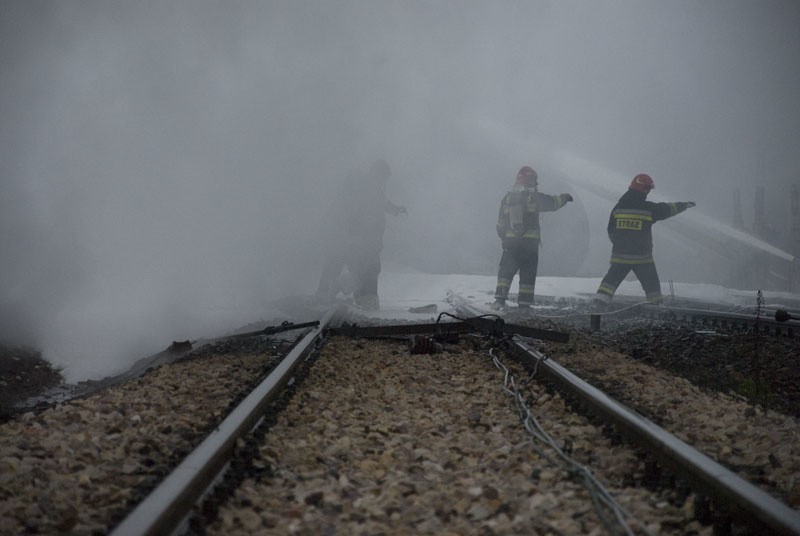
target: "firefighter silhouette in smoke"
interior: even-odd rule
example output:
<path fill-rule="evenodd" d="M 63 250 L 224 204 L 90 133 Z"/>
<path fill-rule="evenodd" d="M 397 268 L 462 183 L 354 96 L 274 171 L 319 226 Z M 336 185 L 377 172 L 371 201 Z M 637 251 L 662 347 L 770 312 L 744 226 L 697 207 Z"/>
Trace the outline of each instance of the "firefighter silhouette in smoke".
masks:
<path fill-rule="evenodd" d="M 612 210 L 608 222 L 607 231 L 612 243 L 612 251 L 609 270 L 603 279 L 593 300 L 595 309 L 602 310 L 610 303 L 619 285 L 632 269 L 643 288 L 648 301 L 661 304 L 662 298 L 659 277 L 653 260 L 652 227 L 654 223 L 676 215 L 696 205 L 692 202 L 654 203 L 645 199 L 654 186 L 651 176 L 644 174 L 637 174 L 633 179 L 628 190 L 619 200 Z"/>
<path fill-rule="evenodd" d="M 519 271 L 519 283 L 518 304 L 520 308 L 528 308 L 533 304 L 535 283 L 538 267 L 540 240 L 540 232 L 539 213 L 559 210 L 574 198 L 569 194 L 549 195 L 538 192 L 538 174 L 529 166 L 523 166 L 519 171 L 514 185 L 501 201 L 496 229 L 502 243 L 503 252 L 500 260 L 495 297 L 492 309 L 501 310 L 505 308 L 509 290 L 515 274 Z"/>
<path fill-rule="evenodd" d="M 319 301 L 327 302 L 333 300 L 340 291 L 346 294 L 352 292 L 355 303 L 366 310 L 379 310 L 378 277 L 381 271 L 380 254 L 383 248 L 383 236 L 386 225 L 386 214 L 398 215 L 407 213 L 405 208 L 386 199 L 385 188 L 392 171 L 385 160 L 378 159 L 370 167 L 367 173 L 354 175 L 346 183 L 331 223 L 334 228 L 331 249 L 323 269 L 316 295 Z M 347 273 L 341 273 L 346 266 Z"/>

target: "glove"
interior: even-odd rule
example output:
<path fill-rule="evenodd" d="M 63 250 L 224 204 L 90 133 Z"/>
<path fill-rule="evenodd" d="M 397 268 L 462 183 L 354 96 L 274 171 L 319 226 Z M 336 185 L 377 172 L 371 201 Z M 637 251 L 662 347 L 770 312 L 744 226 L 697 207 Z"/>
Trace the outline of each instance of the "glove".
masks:
<path fill-rule="evenodd" d="M 400 215 L 402 214 L 407 216 L 408 214 L 407 210 L 405 207 L 401 206 L 397 208 L 396 215 Z"/>
<path fill-rule="evenodd" d="M 694 202 L 686 202 L 686 208 L 691 208 L 696 206 L 696 203 Z"/>
<path fill-rule="evenodd" d="M 572 195 L 567 193 L 566 194 L 562 194 L 562 196 L 566 201 L 567 202 L 571 202 L 574 200 Z"/>

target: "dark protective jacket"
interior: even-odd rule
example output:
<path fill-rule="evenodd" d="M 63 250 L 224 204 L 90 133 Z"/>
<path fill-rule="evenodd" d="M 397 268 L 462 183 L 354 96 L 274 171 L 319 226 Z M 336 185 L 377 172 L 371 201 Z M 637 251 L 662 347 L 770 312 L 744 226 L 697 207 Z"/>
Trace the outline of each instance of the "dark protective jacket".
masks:
<path fill-rule="evenodd" d="M 400 212 L 401 208 L 387 199 L 383 183 L 368 175 L 352 177 L 345 186 L 342 203 L 340 205 L 341 228 L 345 236 L 345 242 L 351 250 L 375 252 L 379 253 L 383 247 L 383 236 L 386 226 L 386 213 L 396 215 Z"/>
<path fill-rule="evenodd" d="M 504 241 L 518 238 L 536 240 L 541 240 L 539 218 L 539 212 L 557 211 L 567 203 L 569 194 L 551 195 L 540 193 L 534 189 L 517 184 L 503 198 L 500 205 L 498 220 L 496 226 L 498 236 Z"/>
<path fill-rule="evenodd" d="M 619 200 L 611 212 L 608 224 L 607 231 L 613 245 L 612 250 L 611 263 L 622 264 L 645 264 L 653 262 L 652 251 L 652 225 L 656 222 L 666 219 L 682 212 L 688 208 L 689 204 L 685 202 L 661 203 L 646 201 L 646 194 L 629 189 Z"/>

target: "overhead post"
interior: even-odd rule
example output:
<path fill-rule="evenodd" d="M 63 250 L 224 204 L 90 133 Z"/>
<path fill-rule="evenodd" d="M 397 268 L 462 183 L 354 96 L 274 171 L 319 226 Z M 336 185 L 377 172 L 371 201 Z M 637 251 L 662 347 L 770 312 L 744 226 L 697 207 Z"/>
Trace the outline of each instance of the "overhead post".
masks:
<path fill-rule="evenodd" d="M 733 225 L 738 229 L 743 229 L 744 225 L 741 202 L 741 190 L 737 188 L 733 190 Z"/>
<path fill-rule="evenodd" d="M 794 184 L 792 187 L 790 196 L 791 212 L 791 230 L 793 241 L 791 245 L 794 258 L 790 267 L 790 275 L 789 279 L 790 283 L 790 292 L 800 292 L 800 255 L 800 185 Z"/>
<path fill-rule="evenodd" d="M 764 186 L 760 185 L 756 189 L 755 196 L 754 213 L 753 232 L 760 238 L 765 239 L 766 229 L 764 210 L 764 193 L 765 191 Z"/>

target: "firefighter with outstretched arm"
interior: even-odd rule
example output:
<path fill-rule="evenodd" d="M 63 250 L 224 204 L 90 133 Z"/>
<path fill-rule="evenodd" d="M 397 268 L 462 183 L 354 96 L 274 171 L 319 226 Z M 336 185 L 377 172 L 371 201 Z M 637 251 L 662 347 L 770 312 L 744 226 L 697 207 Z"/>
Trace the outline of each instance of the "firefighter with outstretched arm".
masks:
<path fill-rule="evenodd" d="M 655 203 L 647 200 L 647 196 L 654 187 L 653 179 L 648 174 L 639 174 L 634 177 L 627 191 L 612 209 L 607 226 L 608 235 L 612 243 L 612 251 L 609 270 L 601 282 L 592 304 L 596 310 L 603 310 L 611 301 L 619 285 L 632 269 L 642 286 L 647 300 L 653 303 L 661 303 L 663 299 L 661 292 L 660 282 L 653 258 L 652 227 L 655 222 L 667 219 L 695 206 L 694 202 Z"/>
<path fill-rule="evenodd" d="M 514 186 L 502 199 L 496 228 L 503 250 L 499 265 L 495 301 L 492 305 L 493 310 L 505 309 L 509 290 L 515 274 L 519 271 L 518 307 L 526 310 L 533 304 L 535 283 L 538 269 L 539 249 L 541 241 L 539 213 L 559 210 L 574 198 L 569 194 L 550 195 L 538 192 L 538 175 L 534 169 L 529 166 L 523 166 L 518 172 Z"/>

